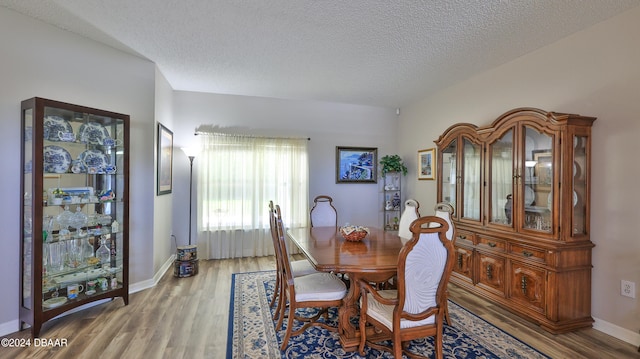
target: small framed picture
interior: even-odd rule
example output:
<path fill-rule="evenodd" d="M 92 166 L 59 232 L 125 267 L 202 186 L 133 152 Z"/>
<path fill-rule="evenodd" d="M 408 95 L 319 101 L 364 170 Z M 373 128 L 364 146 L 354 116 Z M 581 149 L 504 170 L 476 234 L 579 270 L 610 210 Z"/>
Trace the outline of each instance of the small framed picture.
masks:
<path fill-rule="evenodd" d="M 377 148 L 359 147 L 342 147 L 338 146 L 336 149 L 336 183 L 377 183 Z"/>
<path fill-rule="evenodd" d="M 428 149 L 418 150 L 418 180 L 434 180 L 435 178 L 436 167 L 435 166 L 435 148 Z"/>
<path fill-rule="evenodd" d="M 173 148 L 173 132 L 158 122 L 157 154 L 157 195 L 162 195 L 172 193 L 172 170 Z"/>

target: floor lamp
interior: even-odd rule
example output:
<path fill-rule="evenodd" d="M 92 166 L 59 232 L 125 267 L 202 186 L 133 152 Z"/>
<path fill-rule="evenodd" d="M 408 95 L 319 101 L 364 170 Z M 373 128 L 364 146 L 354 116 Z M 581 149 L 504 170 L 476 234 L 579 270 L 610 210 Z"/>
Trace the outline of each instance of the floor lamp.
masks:
<path fill-rule="evenodd" d="M 191 246 L 192 230 L 192 203 L 193 181 L 193 162 L 197 153 L 197 151 L 193 148 L 186 148 L 186 147 L 181 150 L 188 156 L 190 163 L 189 190 L 189 205 L 188 246 L 180 247 L 177 248 L 177 257 L 174 270 L 174 275 L 177 277 L 188 277 L 197 274 L 198 270 L 197 246 Z"/>
<path fill-rule="evenodd" d="M 186 147 L 181 149 L 185 152 L 190 161 L 190 166 L 189 187 L 189 231 L 188 236 L 189 240 L 188 242 L 191 246 L 192 230 L 192 194 L 193 188 L 192 190 L 193 185 L 192 181 L 193 173 L 193 162 L 197 153 L 197 152 L 194 148 Z"/>

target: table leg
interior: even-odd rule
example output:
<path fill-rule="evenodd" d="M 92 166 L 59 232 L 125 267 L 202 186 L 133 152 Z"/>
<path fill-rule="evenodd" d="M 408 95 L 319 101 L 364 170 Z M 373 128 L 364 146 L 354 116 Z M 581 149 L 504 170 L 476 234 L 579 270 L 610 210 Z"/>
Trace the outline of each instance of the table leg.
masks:
<path fill-rule="evenodd" d="M 338 309 L 339 317 L 338 330 L 340 342 L 345 351 L 353 351 L 358 350 L 360 339 L 359 329 L 351 322 L 351 318 L 359 316 L 359 301 L 361 293 L 359 286 L 357 284 L 357 280 L 362 279 L 370 282 L 381 283 L 386 281 L 396 274 L 394 271 L 387 273 L 349 273 L 347 274 L 350 281 L 350 285 L 347 294 L 343 300 L 343 305 Z"/>

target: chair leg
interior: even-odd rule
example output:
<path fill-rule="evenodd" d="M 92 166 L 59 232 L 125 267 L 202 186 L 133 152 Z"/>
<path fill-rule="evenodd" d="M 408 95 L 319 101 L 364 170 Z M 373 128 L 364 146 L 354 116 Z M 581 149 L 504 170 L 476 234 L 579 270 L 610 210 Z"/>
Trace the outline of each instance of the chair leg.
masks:
<path fill-rule="evenodd" d="M 291 336 L 293 325 L 295 314 L 295 308 L 291 306 L 290 306 L 286 332 L 281 346 L 281 351 L 285 350 L 288 344 L 288 342 Z"/>
<path fill-rule="evenodd" d="M 276 273 L 276 280 L 274 290 L 270 304 L 270 307 L 273 307 L 275 303 L 276 299 L 276 298 L 279 294 L 280 288 L 280 274 L 278 273 Z"/>
<path fill-rule="evenodd" d="M 399 333 L 393 333 L 393 338 L 392 342 L 393 348 L 394 358 L 402 358 L 402 351 L 403 353 L 402 347 L 402 343 L 400 339 Z"/>
<path fill-rule="evenodd" d="M 366 343 L 366 313 L 365 315 L 361 314 L 359 322 L 360 339 L 359 348 L 359 353 L 361 356 L 365 356 L 364 348 Z"/>

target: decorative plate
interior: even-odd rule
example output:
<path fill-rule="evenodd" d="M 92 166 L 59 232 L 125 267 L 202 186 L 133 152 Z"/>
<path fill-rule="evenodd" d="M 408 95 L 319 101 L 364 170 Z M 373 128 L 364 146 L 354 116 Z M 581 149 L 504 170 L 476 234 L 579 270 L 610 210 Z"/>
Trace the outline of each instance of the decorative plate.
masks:
<path fill-rule="evenodd" d="M 61 136 L 69 136 L 68 138 L 72 137 L 73 133 L 73 129 L 70 123 L 61 117 L 59 116 L 46 116 L 44 120 L 43 129 L 44 127 L 44 139 L 58 142 L 62 141 Z"/>
<path fill-rule="evenodd" d="M 65 173 L 67 172 L 72 161 L 71 156 L 67 150 L 59 146 L 54 145 L 44 146 L 43 152 L 44 162 L 44 171 L 48 173 Z"/>
<path fill-rule="evenodd" d="M 573 192 L 573 206 L 575 207 L 577 205 L 578 201 L 578 196 L 576 192 L 574 190 Z"/>
<path fill-rule="evenodd" d="M 53 308 L 58 307 L 62 305 L 67 302 L 67 298 L 65 297 L 55 297 L 44 301 L 42 305 L 46 308 Z"/>
<path fill-rule="evenodd" d="M 110 136 L 107 130 L 102 124 L 95 122 L 89 122 L 81 125 L 78 132 L 78 136 L 80 141 L 84 143 L 88 143 L 92 144 L 103 145 L 105 139 L 109 139 Z"/>
<path fill-rule="evenodd" d="M 535 193 L 531 187 L 527 186 L 525 186 L 525 206 L 529 206 L 534 202 L 535 198 Z"/>
<path fill-rule="evenodd" d="M 78 160 L 83 163 L 87 168 L 91 167 L 102 168 L 106 167 L 109 163 L 109 159 L 106 154 L 99 150 L 89 149 L 83 152 L 79 155 Z"/>

